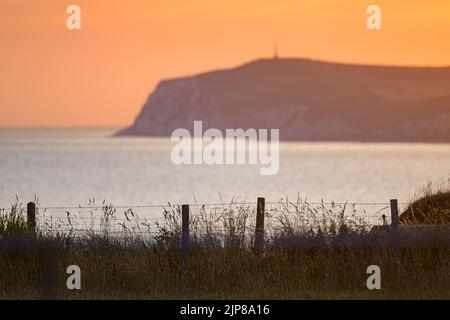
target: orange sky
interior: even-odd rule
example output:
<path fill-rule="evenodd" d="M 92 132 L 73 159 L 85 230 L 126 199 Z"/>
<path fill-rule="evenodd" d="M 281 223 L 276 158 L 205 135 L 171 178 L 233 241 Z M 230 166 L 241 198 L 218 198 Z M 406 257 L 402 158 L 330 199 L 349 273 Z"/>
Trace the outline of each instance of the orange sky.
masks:
<path fill-rule="evenodd" d="M 237 65 L 261 57 L 271 57 L 274 40 L 279 44 L 280 57 L 301 57 L 344 62 L 399 65 L 450 65 L 450 0 L 444 0 L 321 0 L 230 0 L 224 1 L 198 0 L 0 0 L 0 126 L 122 126 L 130 124 L 159 80 Z M 382 8 L 382 31 L 369 31 L 366 27 L 366 8 L 374 2 Z M 66 30 L 66 9 L 69 4 L 78 4 L 82 11 L 82 28 L 79 32 Z"/>

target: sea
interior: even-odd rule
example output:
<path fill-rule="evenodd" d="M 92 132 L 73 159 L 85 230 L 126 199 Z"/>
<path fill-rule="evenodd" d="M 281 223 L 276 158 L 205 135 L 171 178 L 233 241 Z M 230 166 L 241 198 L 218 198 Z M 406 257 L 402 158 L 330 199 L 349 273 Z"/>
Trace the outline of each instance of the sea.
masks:
<path fill-rule="evenodd" d="M 175 165 L 171 159 L 171 154 L 174 143 L 168 138 L 134 137 L 113 137 L 119 128 L 72 128 L 32 129 L 5 128 L 0 130 L 0 208 L 7 208 L 17 201 L 25 203 L 38 198 L 40 207 L 68 207 L 85 206 L 94 203 L 106 203 L 124 207 L 192 203 L 225 203 L 233 201 L 255 202 L 258 197 L 264 197 L 268 201 L 293 201 L 369 203 L 389 203 L 390 199 L 397 199 L 401 204 L 410 201 L 422 187 L 430 183 L 448 183 L 450 176 L 450 144 L 368 143 L 330 143 L 280 142 L 279 174 L 271 176 L 260 175 L 260 165 Z"/>

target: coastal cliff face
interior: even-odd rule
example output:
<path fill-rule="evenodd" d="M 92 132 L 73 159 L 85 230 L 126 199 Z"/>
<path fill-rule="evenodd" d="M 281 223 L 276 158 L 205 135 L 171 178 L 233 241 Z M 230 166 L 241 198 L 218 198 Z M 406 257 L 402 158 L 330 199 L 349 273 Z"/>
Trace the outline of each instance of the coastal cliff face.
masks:
<path fill-rule="evenodd" d="M 450 142 L 450 68 L 418 68 L 367 66 L 327 63 L 301 59 L 273 59 L 256 61 L 233 69 L 212 72 L 184 78 L 162 81 L 151 95 L 132 126 L 121 131 L 116 135 L 170 136 L 175 129 L 184 128 L 192 131 L 194 120 L 203 120 L 203 129 L 214 128 L 222 130 L 230 128 L 280 129 L 280 140 L 312 141 Z"/>

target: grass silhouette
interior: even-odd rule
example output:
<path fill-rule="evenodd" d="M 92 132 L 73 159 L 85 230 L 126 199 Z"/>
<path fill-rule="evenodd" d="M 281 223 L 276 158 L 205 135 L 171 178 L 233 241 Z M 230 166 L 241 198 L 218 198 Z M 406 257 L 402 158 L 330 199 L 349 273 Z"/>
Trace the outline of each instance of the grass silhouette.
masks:
<path fill-rule="evenodd" d="M 71 213 L 67 213 L 65 232 L 47 223 L 41 223 L 36 234 L 29 234 L 20 204 L 16 204 L 9 210 L 0 213 L 0 299 L 34 299 L 43 297 L 45 281 L 53 281 L 56 297 L 64 299 L 272 299 L 393 299 L 397 298 L 414 299 L 450 298 L 450 237 L 447 229 L 435 229 L 430 233 L 402 232 L 394 246 L 388 227 L 375 232 L 363 218 L 344 214 L 349 210 L 348 205 L 314 205 L 303 202 L 292 203 L 285 201 L 275 210 L 266 210 L 268 224 L 266 229 L 265 248 L 263 254 L 253 251 L 254 208 L 250 205 L 236 203 L 223 206 L 221 210 L 212 212 L 201 206 L 192 209 L 190 248 L 188 270 L 182 268 L 180 246 L 181 232 L 180 207 L 169 205 L 163 210 L 163 219 L 149 226 L 147 222 L 140 224 L 137 215 L 130 209 L 125 212 L 126 217 L 119 230 L 110 228 L 115 218 L 115 207 L 103 204 L 97 227 L 80 232 Z M 77 264 L 81 269 L 82 289 L 70 291 L 66 287 L 66 267 Z M 382 290 L 367 290 L 367 267 L 371 265 L 377 265 L 381 267 Z M 45 265 L 50 251 L 54 273 L 49 276 Z"/>

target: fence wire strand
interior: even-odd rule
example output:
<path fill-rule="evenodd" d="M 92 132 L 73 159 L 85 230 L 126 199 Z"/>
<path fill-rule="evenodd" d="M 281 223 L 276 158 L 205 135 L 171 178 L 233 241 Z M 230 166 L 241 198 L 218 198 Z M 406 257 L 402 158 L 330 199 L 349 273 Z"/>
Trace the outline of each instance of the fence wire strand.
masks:
<path fill-rule="evenodd" d="M 128 206 L 122 205 L 116 206 L 109 204 L 82 206 L 36 206 L 36 222 L 38 226 L 45 228 L 46 232 L 66 233 L 70 232 L 83 233 L 101 233 L 106 231 L 113 234 L 144 234 L 155 235 L 170 223 L 177 228 L 181 228 L 181 205 L 169 203 L 165 204 L 139 205 Z M 305 200 L 290 201 L 285 199 L 280 201 L 265 201 L 265 212 L 267 228 L 273 227 L 289 219 L 299 224 L 325 221 L 329 219 L 343 219 L 349 222 L 363 221 L 373 226 L 390 223 L 390 202 L 309 202 Z M 213 222 L 213 227 L 208 230 L 208 234 L 222 233 L 230 231 L 222 226 L 241 215 L 247 219 L 245 229 L 253 232 L 258 202 L 242 201 L 232 201 L 232 202 L 188 204 L 190 213 L 190 223 L 194 225 L 208 220 Z M 26 214 L 26 208 L 19 206 L 18 210 Z M 194 228 L 193 233 L 200 234 L 203 230 Z M 407 203 L 399 203 L 400 206 L 410 205 Z M 2 212 L 13 209 L 1 208 Z M 171 217 L 167 218 L 166 213 L 172 213 Z M 155 217 L 153 210 L 158 210 Z"/>

